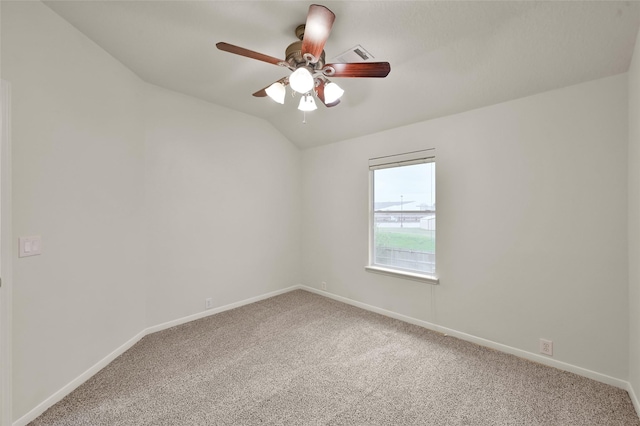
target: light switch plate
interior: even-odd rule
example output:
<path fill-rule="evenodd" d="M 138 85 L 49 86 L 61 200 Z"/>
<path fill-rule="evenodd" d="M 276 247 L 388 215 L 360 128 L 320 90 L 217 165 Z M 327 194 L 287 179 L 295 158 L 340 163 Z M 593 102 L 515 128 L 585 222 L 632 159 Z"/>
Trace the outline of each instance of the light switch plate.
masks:
<path fill-rule="evenodd" d="M 42 241 L 41 236 L 28 236 L 24 237 L 19 237 L 19 257 L 26 257 L 31 256 L 40 255 L 42 251 Z"/>

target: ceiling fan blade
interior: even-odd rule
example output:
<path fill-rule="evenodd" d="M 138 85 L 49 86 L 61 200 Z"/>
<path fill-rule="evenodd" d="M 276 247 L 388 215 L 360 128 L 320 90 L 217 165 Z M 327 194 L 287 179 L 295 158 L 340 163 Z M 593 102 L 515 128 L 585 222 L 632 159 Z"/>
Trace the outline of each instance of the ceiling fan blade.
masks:
<path fill-rule="evenodd" d="M 289 82 L 288 81 L 288 77 L 284 77 L 279 80 L 254 93 L 253 94 L 254 97 L 265 97 L 267 96 L 266 89 L 267 89 L 273 84 L 277 83 L 281 83 L 285 86 L 287 86 Z"/>
<path fill-rule="evenodd" d="M 326 103 L 325 100 L 325 93 L 324 95 L 325 83 L 323 82 L 319 84 L 316 91 L 318 99 L 327 107 L 332 107 L 338 105 L 340 102 L 340 98 L 335 101 L 331 103 Z"/>
<path fill-rule="evenodd" d="M 220 50 L 239 55 L 258 60 L 276 65 L 284 61 L 283 60 L 263 54 L 257 52 L 233 45 L 223 42 L 216 43 L 216 47 Z"/>
<path fill-rule="evenodd" d="M 312 4 L 309 8 L 303 37 L 301 50 L 302 54 L 309 54 L 313 56 L 312 62 L 317 62 L 321 55 L 325 44 L 329 36 L 335 17 L 334 13 L 324 6 Z"/>
<path fill-rule="evenodd" d="M 325 75 L 332 77 L 369 77 L 384 78 L 390 73 L 390 64 L 387 62 L 372 62 L 364 63 L 343 63 L 327 64 L 322 70 L 325 71 Z M 335 69 L 335 72 L 330 71 Z"/>

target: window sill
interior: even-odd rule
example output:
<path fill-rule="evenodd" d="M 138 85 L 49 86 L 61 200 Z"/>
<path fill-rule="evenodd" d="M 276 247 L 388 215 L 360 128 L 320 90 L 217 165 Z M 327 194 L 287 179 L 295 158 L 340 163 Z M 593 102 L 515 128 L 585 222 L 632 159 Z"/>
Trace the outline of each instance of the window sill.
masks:
<path fill-rule="evenodd" d="M 400 278 L 423 282 L 435 285 L 439 284 L 439 280 L 437 277 L 404 271 L 389 269 L 377 266 L 365 266 L 365 270 L 369 272 L 381 274 L 395 277 Z"/>

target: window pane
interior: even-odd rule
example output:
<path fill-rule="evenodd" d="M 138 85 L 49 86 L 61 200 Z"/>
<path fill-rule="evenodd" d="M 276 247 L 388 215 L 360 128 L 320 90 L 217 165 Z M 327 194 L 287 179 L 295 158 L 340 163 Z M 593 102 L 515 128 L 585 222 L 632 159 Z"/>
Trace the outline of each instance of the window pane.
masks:
<path fill-rule="evenodd" d="M 376 265 L 435 275 L 435 162 L 374 170 L 374 235 L 373 262 Z"/>

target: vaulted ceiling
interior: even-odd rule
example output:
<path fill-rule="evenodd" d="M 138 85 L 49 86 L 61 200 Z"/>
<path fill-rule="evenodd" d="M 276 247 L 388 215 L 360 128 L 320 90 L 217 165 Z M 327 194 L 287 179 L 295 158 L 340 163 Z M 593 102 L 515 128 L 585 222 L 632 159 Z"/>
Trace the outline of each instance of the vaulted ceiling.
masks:
<path fill-rule="evenodd" d="M 322 106 L 307 115 L 305 125 L 296 100 L 288 96 L 284 106 L 250 94 L 287 75 L 285 68 L 220 51 L 214 44 L 223 41 L 284 60 L 284 49 L 296 39 L 294 29 L 305 21 L 310 2 L 294 1 L 46 1 L 49 7 L 147 82 L 195 97 L 267 120 L 294 143 L 303 148 L 321 145 L 420 121 L 448 115 L 624 72 L 628 69 L 640 21 L 640 3 L 608 1 L 340 1 L 320 2 L 335 13 L 336 19 L 325 47 L 328 62 L 357 45 L 361 45 L 379 61 L 391 62 L 391 71 L 387 78 L 334 79 L 346 91 L 340 104 L 332 109 Z"/>

